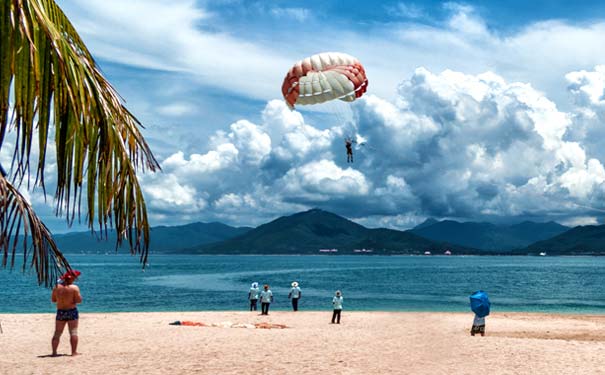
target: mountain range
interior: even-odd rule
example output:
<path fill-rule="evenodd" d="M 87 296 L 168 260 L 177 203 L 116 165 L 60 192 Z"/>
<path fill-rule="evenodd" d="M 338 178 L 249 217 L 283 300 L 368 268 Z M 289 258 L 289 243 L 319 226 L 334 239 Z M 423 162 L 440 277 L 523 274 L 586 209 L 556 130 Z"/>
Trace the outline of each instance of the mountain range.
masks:
<path fill-rule="evenodd" d="M 537 242 L 531 245 L 527 248 L 528 252 L 533 253 L 545 252 L 549 255 L 605 255 L 605 225 L 596 226 L 590 225 L 588 226 L 580 226 L 573 228 L 562 234 L 546 240 Z"/>
<path fill-rule="evenodd" d="M 320 253 L 339 254 L 423 254 L 426 250 L 437 255 L 449 250 L 454 254 L 537 254 L 543 252 L 553 255 L 586 255 L 605 254 L 605 226 L 589 226 L 569 228 L 554 222 L 538 223 L 528 221 L 513 225 L 498 225 L 487 223 L 429 219 L 412 229 L 405 231 L 380 228 L 374 229 L 365 227 L 335 214 L 318 209 L 281 217 L 256 228 L 230 226 L 220 223 L 195 223 L 177 226 L 160 226 L 151 228 L 151 251 L 157 253 L 226 254 L 316 254 Z M 109 231 L 106 239 L 101 240 L 89 232 L 79 232 L 54 235 L 55 240 L 63 252 L 105 252 L 115 250 L 115 232 Z"/>
<path fill-rule="evenodd" d="M 441 241 L 435 241 L 423 238 L 409 231 L 400 231 L 388 229 L 370 229 L 335 214 L 318 209 L 314 209 L 288 216 L 281 217 L 238 236 L 218 243 L 202 245 L 187 250 L 188 253 L 213 254 L 314 254 L 322 253 L 341 254 L 369 253 L 378 254 L 422 254 L 425 250 L 440 254 L 447 250 L 460 254 L 476 254 L 477 250 Z"/>
<path fill-rule="evenodd" d="M 174 252 L 207 243 L 217 242 L 240 235 L 252 229 L 248 227 L 233 227 L 219 222 L 205 223 L 197 222 L 189 224 L 177 226 L 158 226 L 150 228 L 150 250 L 156 252 Z M 90 231 L 82 232 L 77 232 L 62 234 L 57 234 L 53 236 L 61 251 L 69 253 L 78 252 L 106 252 L 115 250 L 116 236 L 115 231 L 111 230 L 101 239 L 98 233 L 93 235 Z M 126 248 L 128 244 L 123 244 L 121 248 Z"/>
<path fill-rule="evenodd" d="M 527 221 L 512 225 L 499 225 L 483 222 L 459 222 L 450 220 L 438 221 L 434 219 L 429 219 L 411 230 L 414 234 L 436 241 L 445 241 L 472 248 L 489 251 L 498 251 L 518 249 L 522 249 L 538 241 L 545 240 L 561 234 L 571 229 L 555 222 L 538 223 Z"/>

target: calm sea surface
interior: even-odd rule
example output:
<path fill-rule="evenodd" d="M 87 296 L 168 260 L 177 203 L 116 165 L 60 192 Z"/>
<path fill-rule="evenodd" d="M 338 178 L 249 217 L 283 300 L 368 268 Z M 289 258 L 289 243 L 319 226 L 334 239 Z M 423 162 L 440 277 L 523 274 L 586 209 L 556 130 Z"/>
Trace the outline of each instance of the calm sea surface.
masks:
<path fill-rule="evenodd" d="M 341 289 L 345 298 L 344 310 L 428 311 L 468 311 L 468 295 L 480 288 L 489 293 L 493 311 L 525 311 L 579 313 L 605 313 L 605 257 L 536 257 L 354 256 L 151 256 L 149 267 L 143 272 L 137 258 L 126 255 L 69 255 L 72 265 L 83 272 L 79 282 L 85 302 L 80 307 L 81 312 L 145 311 L 247 310 L 247 295 L 250 282 L 269 283 L 275 297 L 272 309 L 282 310 L 290 307 L 287 297 L 290 283 L 295 280 L 299 282 L 303 293 L 300 305 L 301 310 L 330 310 L 334 290 Z M 49 290 L 36 285 L 33 275 L 0 268 L 0 313 L 53 312 Z"/>

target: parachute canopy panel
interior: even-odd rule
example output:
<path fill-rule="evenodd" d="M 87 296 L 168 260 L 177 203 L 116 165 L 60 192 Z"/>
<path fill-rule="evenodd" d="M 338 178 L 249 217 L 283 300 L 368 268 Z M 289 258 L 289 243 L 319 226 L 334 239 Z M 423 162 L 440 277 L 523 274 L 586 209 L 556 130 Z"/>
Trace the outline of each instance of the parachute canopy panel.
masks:
<path fill-rule="evenodd" d="M 282 93 L 285 100 L 292 109 L 297 104 L 301 105 L 322 103 L 331 100 L 338 99 L 350 102 L 360 97 L 366 92 L 368 83 L 364 68 L 357 59 L 347 54 L 336 52 L 324 52 L 298 61 L 287 73 L 282 85 Z"/>

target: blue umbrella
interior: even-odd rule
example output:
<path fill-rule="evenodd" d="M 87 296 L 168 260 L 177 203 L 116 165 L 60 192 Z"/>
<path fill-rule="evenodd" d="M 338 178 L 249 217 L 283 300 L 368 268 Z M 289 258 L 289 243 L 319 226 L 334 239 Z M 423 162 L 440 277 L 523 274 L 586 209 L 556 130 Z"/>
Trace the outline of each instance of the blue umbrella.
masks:
<path fill-rule="evenodd" d="M 480 317 L 484 317 L 489 315 L 491 303 L 490 304 L 489 298 L 486 292 L 480 290 L 475 292 L 470 296 L 470 300 L 471 310 Z"/>

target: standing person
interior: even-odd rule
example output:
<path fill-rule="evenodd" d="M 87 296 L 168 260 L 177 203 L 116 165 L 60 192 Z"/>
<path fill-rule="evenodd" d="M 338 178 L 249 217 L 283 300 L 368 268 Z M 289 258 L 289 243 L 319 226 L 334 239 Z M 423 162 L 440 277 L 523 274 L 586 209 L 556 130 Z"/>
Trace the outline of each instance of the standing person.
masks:
<path fill-rule="evenodd" d="M 292 302 L 293 311 L 298 311 L 298 302 L 302 295 L 298 282 L 294 281 L 291 285 L 292 287 L 288 296 L 288 298 L 291 298 Z"/>
<path fill-rule="evenodd" d="M 331 323 L 333 324 L 335 323 L 340 324 L 341 313 L 342 309 L 343 299 L 341 292 L 339 290 L 335 292 L 335 297 L 334 295 L 332 303 L 333 305 L 333 314 Z"/>
<path fill-rule="evenodd" d="M 485 317 L 490 314 L 491 304 L 487 293 L 482 290 L 478 290 L 471 294 L 470 299 L 470 305 L 471 309 L 475 314 L 472 327 L 470 332 L 471 336 L 475 336 L 476 333 L 480 333 L 483 337 L 485 334 Z"/>
<path fill-rule="evenodd" d="M 82 302 L 82 299 L 79 287 L 74 283 L 81 273 L 76 270 L 70 270 L 61 276 L 62 283 L 58 283 L 52 291 L 51 301 L 57 305 L 57 309 L 55 325 L 55 331 L 52 340 L 52 355 L 57 357 L 57 350 L 60 342 L 60 338 L 66 325 L 68 326 L 70 337 L 71 355 L 75 356 L 79 354 L 77 351 L 78 339 L 78 334 L 77 334 L 79 314 L 77 308 L 77 304 Z"/>
<path fill-rule="evenodd" d="M 259 297 L 259 293 L 260 291 L 258 287 L 258 283 L 257 282 L 253 282 L 249 291 L 248 297 L 250 302 L 250 311 L 257 311 L 257 302 Z"/>
<path fill-rule="evenodd" d="M 480 317 L 479 315 L 475 314 L 472 327 L 470 332 L 471 336 L 475 336 L 476 333 L 478 333 L 482 336 L 486 335 L 485 334 L 485 317 Z"/>
<path fill-rule="evenodd" d="M 265 284 L 263 288 L 265 289 L 260 293 L 261 307 L 262 310 L 261 315 L 268 315 L 270 303 L 274 302 L 273 301 L 273 295 L 270 289 L 269 290 L 269 285 Z"/>

